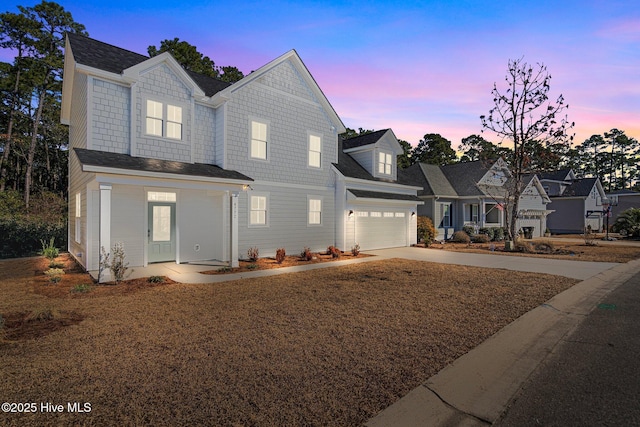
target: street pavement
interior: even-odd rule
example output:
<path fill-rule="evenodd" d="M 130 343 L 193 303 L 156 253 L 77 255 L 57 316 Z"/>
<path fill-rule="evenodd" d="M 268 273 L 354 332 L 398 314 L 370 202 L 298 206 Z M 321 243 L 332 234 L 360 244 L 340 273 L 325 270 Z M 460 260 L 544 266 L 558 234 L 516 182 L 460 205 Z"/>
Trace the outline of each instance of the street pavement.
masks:
<path fill-rule="evenodd" d="M 640 259 L 624 264 L 619 264 L 575 285 L 517 319 L 474 349 L 459 358 L 366 423 L 367 427 L 459 426 L 476 427 L 491 425 L 499 420 L 511 402 L 518 404 L 513 399 L 527 382 L 570 335 L 586 319 L 610 311 L 620 315 L 619 324 L 624 320 L 633 328 L 640 316 L 637 305 L 625 302 L 621 309 L 611 306 L 620 298 L 630 299 L 625 295 L 619 296 L 611 293 L 627 282 L 623 289 L 630 287 L 637 297 Z M 537 414 L 530 418 L 523 408 L 524 419 L 509 421 L 505 418 L 505 425 L 524 426 L 547 425 L 591 426 L 608 425 L 640 425 L 637 419 L 639 401 L 638 384 L 637 348 L 624 347 L 618 340 L 611 342 L 627 360 L 620 360 L 618 368 L 606 364 L 606 354 L 601 357 L 602 366 L 591 370 L 607 378 L 614 368 L 619 369 L 606 388 L 595 381 L 590 388 L 588 380 L 582 389 L 585 394 L 594 393 L 594 388 L 602 389 L 602 393 L 609 393 L 609 405 L 616 407 L 615 411 L 624 414 L 624 408 L 610 403 L 619 398 L 627 406 L 635 404 L 635 423 L 611 423 L 573 422 L 570 415 L 554 424 L 536 424 Z M 568 398 L 562 391 L 552 391 L 546 397 L 562 406 L 561 398 Z M 636 383 L 624 392 L 619 388 L 610 386 L 624 380 Z M 538 406 L 539 413 L 545 413 L 547 403 L 542 401 L 531 403 Z M 530 390 L 546 389 L 546 385 L 543 378 L 540 383 L 530 386 Z M 595 356 L 595 348 L 582 348 L 586 356 Z M 620 340 L 624 341 L 626 334 L 637 334 L 637 329 L 620 333 Z M 561 371 L 550 374 L 562 383 Z M 567 399 L 567 414 L 575 413 Z M 530 400 L 525 396 L 519 399 L 520 403 Z M 604 330 L 601 337 L 606 337 L 609 332 Z M 584 361 L 585 366 L 589 366 L 592 361 Z M 576 392 L 569 390 L 569 398 Z M 565 360 L 565 365 L 575 363 Z"/>
<path fill-rule="evenodd" d="M 522 391 L 516 396 L 501 419 L 493 425 L 502 427 L 515 426 L 640 426 L 640 309 L 640 273 L 638 273 L 602 299 L 575 331 L 564 339 L 524 386 Z"/>

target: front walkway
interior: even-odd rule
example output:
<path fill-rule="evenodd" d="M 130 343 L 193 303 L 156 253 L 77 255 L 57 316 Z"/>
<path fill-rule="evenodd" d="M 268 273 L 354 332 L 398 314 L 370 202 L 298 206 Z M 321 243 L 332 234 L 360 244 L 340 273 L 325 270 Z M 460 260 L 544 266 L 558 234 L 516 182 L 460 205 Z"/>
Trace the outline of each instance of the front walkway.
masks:
<path fill-rule="evenodd" d="M 612 263 L 557 260 L 552 259 L 499 255 L 453 252 L 441 250 L 409 247 L 370 251 L 366 252 L 372 256 L 363 258 L 340 261 L 333 261 L 307 265 L 246 272 L 214 275 L 204 275 L 199 272 L 213 270 L 217 266 L 209 265 L 165 263 L 151 264 L 146 267 L 132 267 L 126 279 L 155 276 L 166 276 L 179 283 L 216 283 L 247 278 L 263 277 L 281 274 L 367 262 L 393 258 L 400 258 L 419 261 L 426 261 L 439 263 L 504 269 L 527 272 L 553 274 L 583 280 L 620 264 Z"/>

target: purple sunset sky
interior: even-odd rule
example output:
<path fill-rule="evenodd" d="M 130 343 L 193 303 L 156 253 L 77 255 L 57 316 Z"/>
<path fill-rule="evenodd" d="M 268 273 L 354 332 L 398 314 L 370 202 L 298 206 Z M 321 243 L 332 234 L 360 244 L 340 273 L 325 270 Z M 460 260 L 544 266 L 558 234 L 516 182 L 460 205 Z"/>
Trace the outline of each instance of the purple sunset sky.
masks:
<path fill-rule="evenodd" d="M 552 76 L 551 93 L 553 100 L 561 93 L 569 105 L 568 119 L 575 122 L 575 142 L 581 142 L 593 134 L 602 134 L 613 128 L 624 130 L 629 137 L 640 138 L 640 3 L 636 0 L 579 1 L 545 0 L 534 2 L 494 1 L 281 1 L 202 1 L 180 2 L 159 0 L 134 2 L 118 0 L 105 3 L 68 0 L 59 2 L 96 39 L 143 54 L 149 45 L 159 46 L 161 40 L 177 37 L 194 45 L 219 65 L 234 65 L 247 74 L 291 49 L 296 49 L 347 128 L 373 129 L 392 128 L 397 137 L 416 145 L 425 133 L 440 133 L 457 148 L 462 138 L 481 131 L 479 116 L 488 112 L 492 105 L 491 90 L 495 81 L 500 86 L 506 74 L 508 60 L 521 58 L 530 63 L 543 62 Z M 2 11 L 18 12 L 17 5 L 32 6 L 37 2 L 8 0 Z M 0 61 L 12 61 L 10 52 L 0 51 Z M 498 143 L 496 135 L 484 132 L 484 137 Z"/>

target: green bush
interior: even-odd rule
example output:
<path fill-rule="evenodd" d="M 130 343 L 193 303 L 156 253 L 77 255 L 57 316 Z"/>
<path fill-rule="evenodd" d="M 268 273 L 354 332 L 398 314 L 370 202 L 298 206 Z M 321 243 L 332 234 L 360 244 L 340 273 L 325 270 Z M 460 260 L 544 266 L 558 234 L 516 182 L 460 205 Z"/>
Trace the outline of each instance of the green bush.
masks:
<path fill-rule="evenodd" d="M 480 227 L 478 234 L 483 234 L 488 236 L 489 241 L 493 240 L 494 238 L 494 228 L 490 228 L 485 227 L 481 228 Z"/>
<path fill-rule="evenodd" d="M 634 237 L 640 237 L 640 208 L 629 208 L 621 213 L 616 220 L 611 229 L 615 232 L 623 233 L 629 236 Z"/>
<path fill-rule="evenodd" d="M 52 237 L 48 243 L 43 239 L 41 239 L 42 251 L 42 255 L 51 261 L 55 260 L 59 255 L 59 251 L 55 244 L 55 238 Z"/>
<path fill-rule="evenodd" d="M 470 243 L 471 239 L 469 235 L 465 232 L 461 230 L 459 230 L 454 233 L 450 240 L 451 242 L 460 243 Z"/>
<path fill-rule="evenodd" d="M 31 200 L 30 207 L 27 211 L 24 203 L 23 196 L 20 192 L 9 190 L 0 193 L 0 250 L 0 258 L 10 258 L 37 255 L 42 248 L 41 240 L 49 241 L 52 237 L 62 249 L 67 246 L 67 204 L 65 199 L 57 194 L 46 192 L 33 194 Z"/>
<path fill-rule="evenodd" d="M 505 238 L 505 229 L 502 227 L 497 227 L 493 228 L 493 240 L 496 241 L 503 241 Z"/>
<path fill-rule="evenodd" d="M 465 225 L 467 226 L 463 226 L 462 230 L 470 236 L 474 235 L 475 233 L 475 227 L 470 225 Z"/>
<path fill-rule="evenodd" d="M 42 221 L 36 217 L 23 217 L 19 216 L 10 218 L 6 217 L 0 217 L 0 247 L 0 258 L 11 258 L 36 255 L 42 248 L 41 241 L 52 239 L 60 243 L 60 247 L 67 247 L 67 226 L 66 222 L 61 222 L 51 223 Z"/>

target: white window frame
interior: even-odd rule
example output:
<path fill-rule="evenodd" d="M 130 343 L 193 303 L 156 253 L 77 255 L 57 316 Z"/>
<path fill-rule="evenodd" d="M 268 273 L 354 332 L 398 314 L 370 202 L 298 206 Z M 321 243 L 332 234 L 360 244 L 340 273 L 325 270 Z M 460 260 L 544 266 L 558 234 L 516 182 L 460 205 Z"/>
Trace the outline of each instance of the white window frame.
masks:
<path fill-rule="evenodd" d="M 253 192 L 248 195 L 248 228 L 262 228 L 269 227 L 269 221 L 270 217 L 269 212 L 269 193 L 259 193 Z M 254 213 L 258 213 L 263 212 L 264 219 L 261 221 L 256 221 L 253 219 L 261 219 L 253 215 Z M 263 206 L 260 206 L 260 201 L 264 202 Z M 257 205 L 253 203 L 255 201 Z"/>
<path fill-rule="evenodd" d="M 381 218 L 382 218 L 382 212 L 378 211 L 373 211 L 371 212 L 370 213 L 370 217 Z"/>
<path fill-rule="evenodd" d="M 147 137 L 167 139 L 173 141 L 184 141 L 184 116 L 185 106 L 179 102 L 167 101 L 150 97 L 143 97 L 144 102 L 143 106 L 144 112 L 144 133 Z M 151 132 L 150 125 L 150 121 L 157 124 Z M 153 110 L 149 109 L 151 103 L 155 104 Z M 174 133 L 179 133 L 179 137 L 175 136 Z M 155 129 L 159 126 L 159 129 Z"/>
<path fill-rule="evenodd" d="M 369 217 L 369 212 L 367 211 L 357 211 L 356 214 L 356 216 L 361 217 Z"/>
<path fill-rule="evenodd" d="M 396 218 L 405 218 L 405 212 L 396 212 L 395 215 Z"/>
<path fill-rule="evenodd" d="M 484 219 L 485 225 L 488 224 L 497 225 L 501 225 L 502 220 L 501 219 L 502 217 L 500 209 L 498 209 L 498 203 L 484 203 Z M 498 212 L 497 213 L 497 216 L 498 222 L 489 222 L 488 218 L 488 214 L 490 214 L 494 211 Z M 492 208 L 488 208 L 489 206 L 493 206 Z"/>
<path fill-rule="evenodd" d="M 270 125 L 269 121 L 256 118 L 250 118 L 249 123 L 249 144 L 248 148 L 249 158 L 252 160 L 265 161 L 269 161 L 270 157 Z M 254 152 L 254 147 L 259 143 L 264 143 L 264 156 L 258 155 L 260 153 Z M 254 124 L 264 126 L 264 135 L 258 135 L 254 134 Z"/>
<path fill-rule="evenodd" d="M 318 196 L 308 196 L 307 199 L 307 226 L 321 226 L 323 223 L 322 219 L 323 203 L 323 198 Z"/>
<path fill-rule="evenodd" d="M 322 148 L 323 142 L 322 135 L 317 134 L 309 132 L 308 135 L 308 167 L 316 169 L 322 168 Z M 320 145 L 316 147 L 313 146 L 316 141 Z"/>
<path fill-rule="evenodd" d="M 377 169 L 379 174 L 387 176 L 392 176 L 393 172 L 393 156 L 391 153 L 384 151 L 379 151 L 378 156 L 377 163 L 378 167 Z"/>
<path fill-rule="evenodd" d="M 74 239 L 76 243 L 81 243 L 81 211 L 82 203 L 81 194 L 79 191 L 75 196 L 75 208 L 74 229 L 75 227 L 74 235 Z"/>

